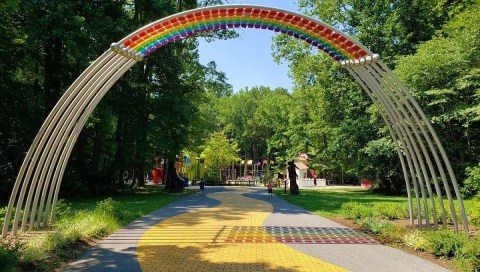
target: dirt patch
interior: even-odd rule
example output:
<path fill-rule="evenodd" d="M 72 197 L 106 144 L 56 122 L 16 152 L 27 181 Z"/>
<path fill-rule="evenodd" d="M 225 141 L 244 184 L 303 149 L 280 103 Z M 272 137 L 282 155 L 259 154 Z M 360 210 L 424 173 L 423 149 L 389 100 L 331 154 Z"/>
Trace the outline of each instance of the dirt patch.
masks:
<path fill-rule="evenodd" d="M 417 251 L 409 247 L 402 244 L 394 243 L 396 244 L 391 244 L 387 243 L 386 245 L 399 249 L 409 254 L 422 258 L 452 271 L 459 271 L 455 266 L 453 260 L 447 259 L 438 259 L 435 255 L 425 252 L 421 251 Z M 361 226 L 355 223 L 353 220 L 339 217 L 329 217 L 327 218 L 349 228 L 361 231 L 367 233 L 371 235 L 376 236 L 376 235 L 361 228 Z"/>

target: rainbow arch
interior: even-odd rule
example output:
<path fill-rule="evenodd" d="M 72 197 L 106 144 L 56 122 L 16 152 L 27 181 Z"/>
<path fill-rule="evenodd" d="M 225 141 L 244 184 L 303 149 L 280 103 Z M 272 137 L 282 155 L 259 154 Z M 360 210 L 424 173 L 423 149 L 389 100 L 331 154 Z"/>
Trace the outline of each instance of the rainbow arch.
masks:
<path fill-rule="evenodd" d="M 468 224 L 458 184 L 445 151 L 435 131 L 423 111 L 404 85 L 378 57 L 357 41 L 335 28 L 308 16 L 270 7 L 246 5 L 221 5 L 185 11 L 156 21 L 137 30 L 116 43 L 112 43 L 109 49 L 90 65 L 70 86 L 46 118 L 27 153 L 20 169 L 9 200 L 2 232 L 4 238 L 11 229 L 11 235 L 17 235 L 18 230 L 34 229 L 42 225 L 46 226 L 54 220 L 54 212 L 64 172 L 77 138 L 94 109 L 116 81 L 136 63 L 167 44 L 200 32 L 231 28 L 251 28 L 262 29 L 283 33 L 304 41 L 324 52 L 343 66 L 365 91 L 377 108 L 386 125 L 395 145 L 401 164 L 407 188 L 410 212 L 410 223 L 413 224 L 413 190 L 417 208 L 416 213 L 417 225 L 436 228 L 441 221 L 446 228 L 446 209 L 443 202 L 444 187 L 455 231 L 459 230 L 452 192 L 452 187 L 458 203 L 464 230 L 468 232 Z M 437 215 L 437 204 L 441 213 Z"/>
<path fill-rule="evenodd" d="M 120 42 L 118 48 L 132 50 L 139 55 L 145 57 L 167 44 L 183 38 L 189 37 L 201 32 L 221 29 L 236 28 L 247 28 L 264 29 L 289 35 L 302 40 L 323 51 L 337 61 L 345 61 L 373 55 L 369 50 L 353 39 L 334 28 L 317 20 L 295 13 L 283 10 L 258 6 L 220 6 L 216 8 L 209 7 L 180 13 L 157 21 L 142 28 Z"/>

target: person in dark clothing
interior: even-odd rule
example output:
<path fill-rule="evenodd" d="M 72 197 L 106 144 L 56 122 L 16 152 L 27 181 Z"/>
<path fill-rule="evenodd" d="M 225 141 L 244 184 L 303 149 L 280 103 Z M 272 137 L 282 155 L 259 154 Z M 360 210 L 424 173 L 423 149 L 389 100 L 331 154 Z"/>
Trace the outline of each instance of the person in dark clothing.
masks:
<path fill-rule="evenodd" d="M 292 162 L 288 162 L 288 174 L 290 181 L 290 190 L 291 194 L 296 195 L 297 195 L 301 192 L 299 192 L 299 188 L 297 183 L 296 180 L 298 177 L 297 172 L 296 174 L 296 169 L 298 169 L 298 168 L 294 163 L 294 161 L 290 161 Z"/>
<path fill-rule="evenodd" d="M 203 178 L 202 178 L 199 183 L 200 188 L 201 192 L 202 197 L 204 194 L 205 186 L 205 182 L 203 180 Z"/>

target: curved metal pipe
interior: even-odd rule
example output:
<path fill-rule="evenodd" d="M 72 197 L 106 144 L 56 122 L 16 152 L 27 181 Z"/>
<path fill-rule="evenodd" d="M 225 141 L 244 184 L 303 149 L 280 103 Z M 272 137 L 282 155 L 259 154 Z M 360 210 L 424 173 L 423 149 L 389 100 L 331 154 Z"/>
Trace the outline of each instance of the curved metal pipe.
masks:
<path fill-rule="evenodd" d="M 117 64 L 129 59 L 122 56 L 116 56 L 111 60 L 114 62 L 101 72 L 96 73 L 101 75 L 100 77 L 82 91 L 82 95 L 72 102 L 71 106 L 74 106 L 61 126 L 52 136 L 55 140 L 50 150 L 46 160 L 42 168 L 44 173 L 48 173 L 46 179 L 44 174 L 40 178 L 44 185 L 42 191 L 39 209 L 36 209 L 38 200 L 38 196 L 40 192 L 40 188 L 38 188 L 33 203 L 32 211 L 30 217 L 30 228 L 38 226 L 41 220 L 44 203 L 48 187 L 51 182 L 50 179 L 52 172 L 55 167 L 56 159 L 66 140 L 66 138 L 73 128 L 74 123 L 78 120 L 80 114 L 85 108 L 96 92 L 110 76 L 109 73 L 114 73 Z M 34 225 L 35 213 L 37 213 L 37 219 Z"/>
<path fill-rule="evenodd" d="M 54 212 L 58 197 L 60 187 L 63 175 L 68 162 L 68 160 L 75 144 L 76 140 L 88 119 L 91 114 L 102 98 L 114 83 L 129 69 L 137 62 L 134 60 L 130 60 L 122 66 L 118 71 L 105 85 L 94 100 L 91 105 L 89 105 L 82 117 L 81 121 L 78 122 L 66 145 L 67 148 L 64 149 L 62 155 L 63 160 L 60 165 L 60 169 L 58 177 L 54 179 L 55 189 L 53 201 L 52 206 L 51 221 L 55 220 L 54 219 Z"/>
<path fill-rule="evenodd" d="M 383 63 L 379 62 L 378 64 L 389 76 L 399 86 L 403 93 L 400 97 L 406 98 L 414 107 L 417 113 L 412 115 L 415 117 L 420 117 L 423 122 L 427 127 L 429 133 L 432 137 L 438 149 L 447 168 L 450 178 L 452 182 L 459 206 L 465 231 L 468 233 L 469 231 L 467 220 L 463 203 L 462 197 L 452 168 L 445 151 L 434 129 L 425 114 L 416 101 L 405 86 Z M 448 199 L 451 199 L 450 191 L 450 187 L 447 181 L 444 185 L 445 189 Z M 440 170 L 440 174 L 445 175 L 443 168 L 441 163 L 437 164 Z M 452 219 L 455 218 L 454 221 L 456 221 L 456 212 L 452 212 Z M 458 228 L 454 230 L 458 233 Z M 434 158 L 437 156 L 435 151 Z M 432 151 L 436 149 L 431 147 Z M 423 125 L 419 128 L 423 129 Z M 429 134 L 423 131 L 421 132 L 423 133 Z M 429 145 L 432 143 L 428 141 Z M 451 209 L 452 209 L 453 204 L 452 202 Z M 443 180 L 444 176 L 442 176 Z"/>
<path fill-rule="evenodd" d="M 40 152 L 39 146 L 43 146 L 54 125 L 60 116 L 59 112 L 64 110 L 67 104 L 71 101 L 83 84 L 85 84 L 85 79 L 88 75 L 96 73 L 103 62 L 106 59 L 113 56 L 112 52 L 107 52 L 102 55 L 82 73 L 62 96 L 45 120 L 28 151 L 23 163 L 19 171 L 9 202 L 2 231 L 2 238 L 6 237 L 9 228 L 9 224 L 14 203 L 17 199 L 17 203 L 14 222 L 12 228 L 12 235 L 16 235 L 20 211 L 21 211 L 24 198 L 30 179 L 31 172 L 27 172 L 25 177 L 25 172 L 29 169 L 32 162 L 37 160 Z M 19 194 L 20 185 L 22 186 Z"/>
<path fill-rule="evenodd" d="M 46 179 L 39 180 L 38 173 L 41 172 L 43 177 L 45 176 L 47 165 L 51 159 L 55 150 L 58 148 L 58 144 L 62 141 L 62 136 L 74 120 L 74 116 L 78 116 L 82 109 L 80 108 L 81 102 L 87 98 L 92 87 L 99 83 L 105 75 L 105 71 L 101 68 L 82 89 L 74 99 L 68 106 L 65 112 L 57 123 L 48 140 L 44 150 L 49 150 L 48 152 L 44 151 L 35 169 L 41 169 L 41 171 L 35 171 L 34 178 L 27 198 L 22 223 L 21 230 L 24 231 L 27 225 L 28 214 L 30 207 L 30 203 L 32 199 L 33 192 L 35 192 L 35 196 L 33 200 L 29 223 L 30 228 L 34 228 L 33 224 L 37 210 L 37 205 L 41 190 L 41 182 L 45 183 L 49 182 Z M 108 67 L 125 58 L 117 55 L 107 62 L 104 67 Z"/>
<path fill-rule="evenodd" d="M 409 118 L 409 122 L 418 126 L 421 130 L 426 142 L 430 141 L 427 134 L 423 133 L 424 129 L 422 124 L 419 121 L 415 114 L 411 109 L 411 105 L 401 95 L 399 91 L 395 85 L 389 77 L 379 67 L 376 63 L 370 67 L 382 76 L 383 79 L 387 81 L 389 87 L 393 90 L 392 94 L 395 98 L 395 101 L 398 106 L 402 110 L 403 114 Z M 442 216 L 442 222 L 444 227 L 448 227 L 447 226 L 446 214 L 443 201 L 443 197 L 440 186 L 439 186 L 435 169 L 428 152 L 426 148 L 422 138 L 419 134 L 417 129 L 412 128 L 413 133 L 414 131 L 415 136 L 420 144 L 423 154 L 426 159 L 436 191 L 437 195 L 439 199 L 439 205 L 441 210 Z M 413 122 L 403 106 L 405 105 L 409 111 L 410 115 L 414 115 L 415 123 Z M 432 154 L 437 151 L 431 149 L 433 146 L 429 145 Z M 403 104 L 398 100 L 395 94 L 399 96 L 403 103 Z M 443 180 L 444 184 L 447 180 Z M 429 185 L 428 181 L 426 185 Z M 431 191 L 430 185 L 429 190 Z M 434 206 L 434 203 L 431 205 Z"/>
<path fill-rule="evenodd" d="M 412 142 L 419 143 L 414 145 L 414 148 L 417 147 L 416 151 L 418 154 L 417 158 L 420 163 L 421 171 L 423 175 L 427 189 L 432 208 L 434 227 L 436 230 L 438 227 L 438 222 L 436 209 L 432 189 L 430 183 L 430 178 L 427 170 L 425 166 L 424 157 L 430 162 L 430 159 L 423 142 L 417 131 L 417 129 L 409 115 L 406 112 L 401 102 L 400 103 L 388 84 L 384 81 L 386 80 L 379 75 L 376 70 L 370 68 L 370 65 L 365 65 L 364 67 L 366 71 L 373 75 L 382 87 L 382 88 L 386 93 L 382 93 L 386 99 L 391 103 L 392 107 L 396 108 L 399 116 L 402 120 L 406 119 L 405 128 L 408 133 L 410 138 Z M 418 150 L 418 144 L 422 150 L 423 158 Z M 428 169 L 432 170 L 432 165 L 430 164 Z M 415 136 L 414 139 L 411 133 L 412 131 Z M 435 175 L 435 171 L 433 169 L 433 175 Z M 387 93 L 390 92 L 390 95 Z"/>
<path fill-rule="evenodd" d="M 426 194 L 424 187 L 425 187 L 422 177 L 421 169 L 418 163 L 419 157 L 418 149 L 409 132 L 408 128 L 402 119 L 397 109 L 393 107 L 391 103 L 388 102 L 388 98 L 384 98 L 383 91 L 378 82 L 362 67 L 354 67 L 353 70 L 363 78 L 368 81 L 369 86 L 376 96 L 398 125 L 399 130 L 408 148 L 411 152 L 410 154 L 413 162 L 416 175 L 412 176 L 418 179 L 420 189 L 423 201 L 424 211 L 426 223 L 426 227 L 429 228 L 430 224 L 427 199 Z M 420 206 L 417 207 L 420 209 Z"/>
<path fill-rule="evenodd" d="M 386 117 L 383 107 L 379 103 L 367 85 L 362 80 L 351 68 L 347 67 L 347 70 L 361 86 L 365 91 L 372 101 L 376 106 L 379 111 L 381 117 L 386 125 L 390 135 L 394 144 L 401 163 L 403 173 L 406 184 L 408 200 L 409 210 L 409 216 L 410 224 L 414 226 L 413 219 L 413 209 L 411 192 L 410 181 L 409 181 L 407 168 L 405 164 L 404 154 L 400 151 L 402 150 L 398 143 L 400 140 L 397 139 L 398 131 L 396 127 L 395 130 L 396 132 L 393 131 L 392 124 L 390 124 L 391 120 Z M 417 205 L 419 205 L 418 195 L 416 195 Z M 421 216 L 418 216 L 420 221 Z"/>

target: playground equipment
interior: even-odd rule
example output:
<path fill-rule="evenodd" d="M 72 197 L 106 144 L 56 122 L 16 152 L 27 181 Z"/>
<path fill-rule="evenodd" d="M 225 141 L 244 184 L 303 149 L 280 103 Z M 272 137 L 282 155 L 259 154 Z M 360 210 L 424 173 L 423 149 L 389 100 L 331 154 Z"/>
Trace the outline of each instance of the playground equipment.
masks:
<path fill-rule="evenodd" d="M 456 179 L 444 149 L 432 126 L 419 105 L 401 82 L 379 58 L 357 41 L 333 27 L 310 17 L 284 10 L 262 6 L 242 5 L 209 6 L 208 7 L 186 11 L 156 21 L 141 28 L 115 43 L 83 72 L 59 100 L 44 122 L 27 153 L 18 175 L 9 201 L 1 237 L 7 236 L 13 211 L 15 211 L 11 234 L 16 236 L 19 226 L 22 232 L 28 227 L 32 229 L 54 220 L 54 211 L 63 175 L 71 152 L 79 134 L 92 112 L 109 89 L 130 67 L 158 49 L 172 42 L 191 36 L 197 33 L 219 29 L 236 28 L 249 28 L 269 30 L 292 36 L 320 49 L 343 66 L 362 87 L 377 107 L 395 144 L 402 166 L 408 193 L 410 212 L 410 223 L 413 224 L 412 198 L 409 187 L 413 185 L 417 207 L 418 226 L 423 226 L 422 209 L 425 220 L 425 225 L 429 228 L 432 220 L 436 229 L 438 220 L 434 196 L 436 192 L 441 214 L 442 224 L 446 226 L 446 215 L 440 181 L 446 193 L 451 213 L 455 231 L 458 231 L 458 222 L 451 192 L 451 186 L 457 199 L 465 231 L 469 231 L 462 199 Z M 433 220 L 429 219 L 428 201 L 431 205 Z M 435 193 L 432 188 L 433 182 Z"/>

